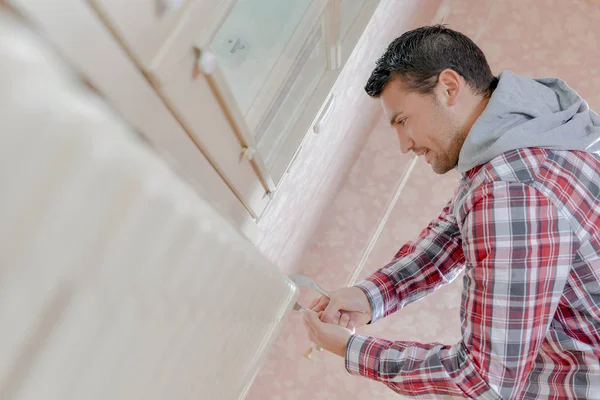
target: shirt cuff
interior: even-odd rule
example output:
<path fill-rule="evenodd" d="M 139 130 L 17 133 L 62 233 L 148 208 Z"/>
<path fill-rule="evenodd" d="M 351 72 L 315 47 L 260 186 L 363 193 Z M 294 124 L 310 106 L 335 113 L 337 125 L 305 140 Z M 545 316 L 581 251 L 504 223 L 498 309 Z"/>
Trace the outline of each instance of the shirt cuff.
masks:
<path fill-rule="evenodd" d="M 363 376 L 372 379 L 377 379 L 379 372 L 379 365 L 382 352 L 388 348 L 391 342 L 385 340 L 367 336 L 355 334 L 351 336 L 346 346 L 345 359 L 345 367 L 350 374 Z"/>
<path fill-rule="evenodd" d="M 376 284 L 369 280 L 364 280 L 354 285 L 354 287 L 360 288 L 366 295 L 371 306 L 372 318 L 369 324 L 371 324 L 384 317 L 384 298 L 382 292 Z"/>

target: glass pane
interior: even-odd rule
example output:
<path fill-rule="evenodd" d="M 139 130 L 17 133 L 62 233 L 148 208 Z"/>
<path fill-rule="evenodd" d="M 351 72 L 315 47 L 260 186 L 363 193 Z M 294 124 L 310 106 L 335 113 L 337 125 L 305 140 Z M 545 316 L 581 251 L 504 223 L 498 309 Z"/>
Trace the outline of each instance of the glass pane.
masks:
<path fill-rule="evenodd" d="M 257 137 L 259 150 L 265 159 L 266 165 L 271 165 L 280 154 L 280 150 L 294 127 L 306 104 L 310 99 L 327 68 L 327 47 L 322 27 L 319 25 L 299 56 L 294 68 L 290 73 L 290 77 L 280 92 L 262 123 L 257 129 Z"/>
<path fill-rule="evenodd" d="M 310 7 L 312 0 L 296 0 L 292 1 L 272 0 L 238 0 L 227 18 L 216 34 L 211 45 L 213 51 L 219 59 L 219 65 L 225 76 L 242 113 L 246 115 L 261 89 L 267 81 L 278 61 L 282 57 L 294 57 L 295 55 L 286 53 L 286 46 L 294 34 L 300 22 Z"/>
<path fill-rule="evenodd" d="M 260 155 L 270 170 L 275 161 L 282 158 L 292 159 L 294 151 L 284 144 L 292 137 L 298 134 L 298 124 L 308 118 L 302 116 L 307 104 L 315 101 L 312 96 L 327 70 L 328 54 L 326 17 L 329 0 L 238 0 L 214 37 L 211 46 L 218 59 L 219 66 L 250 131 L 257 143 Z"/>

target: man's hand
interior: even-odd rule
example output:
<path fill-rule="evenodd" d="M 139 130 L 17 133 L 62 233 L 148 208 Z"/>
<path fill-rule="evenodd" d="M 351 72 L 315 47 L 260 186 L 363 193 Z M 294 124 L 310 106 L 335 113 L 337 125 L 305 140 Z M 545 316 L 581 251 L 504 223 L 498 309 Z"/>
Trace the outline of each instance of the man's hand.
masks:
<path fill-rule="evenodd" d="M 320 315 L 313 311 L 308 310 L 303 313 L 303 321 L 308 334 L 309 340 L 325 349 L 326 350 L 341 357 L 345 357 L 346 347 L 349 340 L 353 332 L 349 329 L 333 324 L 321 322 Z"/>
<path fill-rule="evenodd" d="M 362 290 L 356 287 L 348 287 L 330 292 L 331 299 L 323 296 L 313 301 L 310 306 L 312 310 L 318 313 L 322 312 L 321 319 L 323 322 L 336 324 L 352 330 L 358 327 L 363 326 L 370 322 L 372 318 L 372 313 L 371 306 L 367 297 Z"/>

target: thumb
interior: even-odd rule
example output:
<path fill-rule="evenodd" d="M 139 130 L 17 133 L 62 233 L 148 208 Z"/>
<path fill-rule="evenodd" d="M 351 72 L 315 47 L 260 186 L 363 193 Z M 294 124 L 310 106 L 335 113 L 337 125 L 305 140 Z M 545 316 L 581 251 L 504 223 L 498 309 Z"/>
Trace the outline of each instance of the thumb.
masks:
<path fill-rule="evenodd" d="M 328 323 L 336 323 L 339 321 L 337 321 L 339 317 L 339 308 L 337 304 L 337 302 L 332 299 L 327 306 L 323 313 L 321 317 L 321 321 Z"/>
<path fill-rule="evenodd" d="M 311 310 L 310 310 L 303 312 L 305 321 L 311 329 L 316 330 L 317 330 L 319 326 L 322 322 L 319 319 L 319 317 L 317 313 Z"/>

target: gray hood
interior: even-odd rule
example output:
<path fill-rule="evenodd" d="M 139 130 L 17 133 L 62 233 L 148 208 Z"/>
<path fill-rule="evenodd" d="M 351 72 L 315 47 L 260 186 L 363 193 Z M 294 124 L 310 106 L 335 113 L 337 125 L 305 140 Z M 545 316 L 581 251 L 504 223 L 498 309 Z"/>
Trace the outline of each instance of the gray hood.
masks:
<path fill-rule="evenodd" d="M 554 78 L 533 79 L 521 76 L 506 70 L 499 77 L 499 83 L 492 95 L 487 106 L 470 130 L 459 155 L 457 170 L 463 173 L 474 167 L 488 162 L 499 155 L 512 149 L 535 147 L 559 150 L 579 150 L 589 152 L 600 152 L 600 117 L 592 111 L 584 100 L 562 80 Z"/>

